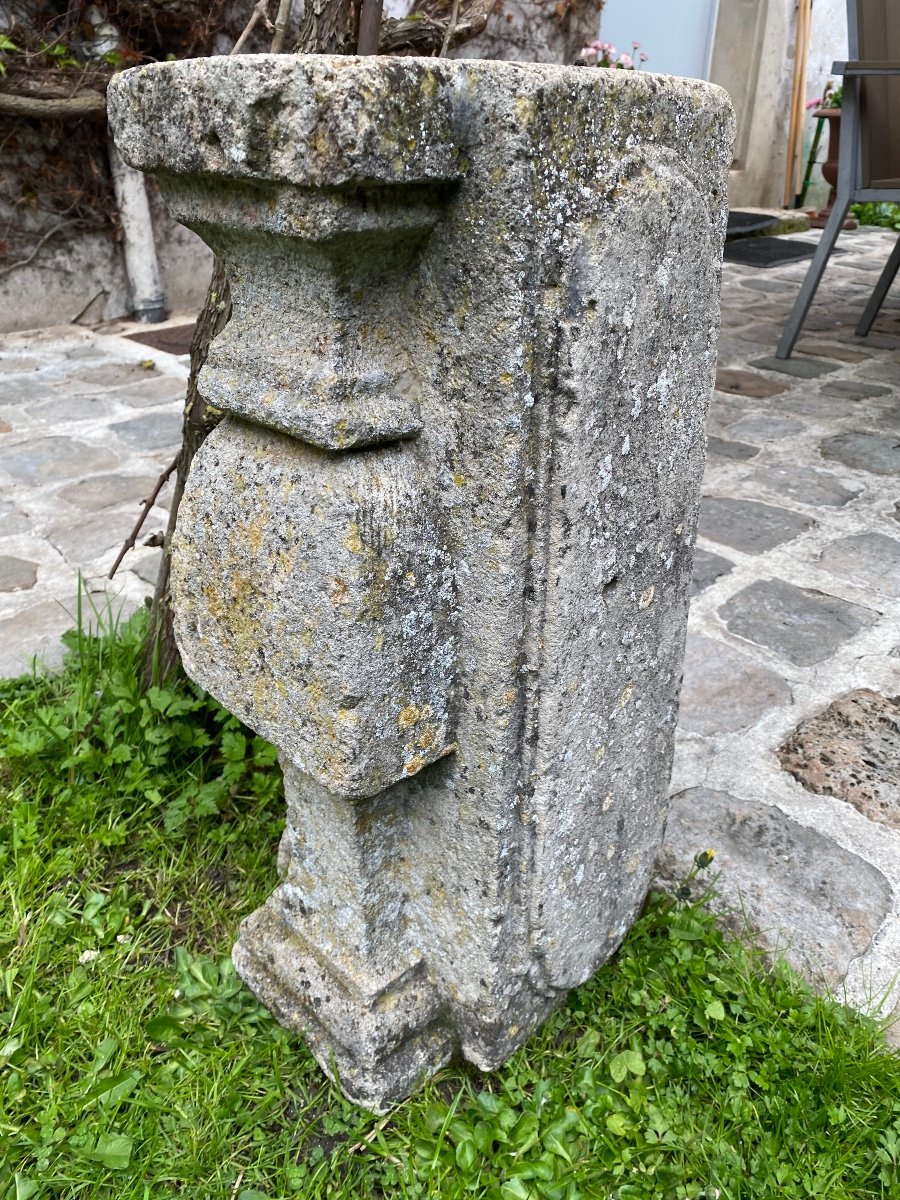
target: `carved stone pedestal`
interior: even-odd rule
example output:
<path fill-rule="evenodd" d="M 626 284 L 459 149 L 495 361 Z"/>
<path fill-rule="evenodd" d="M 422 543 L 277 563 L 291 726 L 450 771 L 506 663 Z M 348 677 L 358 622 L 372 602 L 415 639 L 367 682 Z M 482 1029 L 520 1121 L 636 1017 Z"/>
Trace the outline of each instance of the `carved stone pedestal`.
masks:
<path fill-rule="evenodd" d="M 278 890 L 243 926 L 234 956 L 241 975 L 284 1024 L 303 1031 L 324 1069 L 359 1103 L 382 1112 L 458 1051 L 485 1070 L 501 1065 L 569 988 L 583 981 L 614 952 L 642 902 L 664 825 L 709 394 L 712 386 L 731 118 L 725 94 L 707 85 L 628 72 L 445 60 L 243 56 L 148 66 L 124 73 L 109 87 L 113 130 L 124 158 L 157 177 L 173 212 L 227 262 L 235 315 L 208 355 L 200 390 L 229 414 L 198 453 L 182 504 L 172 566 L 179 643 L 189 674 L 280 749 L 289 803 Z"/>

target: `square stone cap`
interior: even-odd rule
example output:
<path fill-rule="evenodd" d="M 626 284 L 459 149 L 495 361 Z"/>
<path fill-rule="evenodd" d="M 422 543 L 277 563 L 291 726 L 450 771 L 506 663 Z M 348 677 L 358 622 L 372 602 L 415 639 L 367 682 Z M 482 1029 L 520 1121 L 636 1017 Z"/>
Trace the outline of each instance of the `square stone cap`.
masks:
<path fill-rule="evenodd" d="M 132 167 L 172 175 L 206 175 L 328 188 L 364 185 L 407 185 L 456 180 L 466 171 L 464 119 L 474 90 L 480 92 L 482 109 L 493 89 L 499 98 L 521 97 L 526 102 L 521 122 L 527 123 L 539 93 L 571 101 L 573 133 L 577 131 L 576 107 L 587 105 L 592 110 L 621 110 L 622 133 L 639 138 L 650 126 L 686 129 L 720 123 L 731 104 L 723 90 L 704 82 L 638 72 L 524 63 L 383 56 L 277 55 L 265 54 L 214 57 L 146 65 L 123 72 L 111 81 L 108 91 L 109 120 L 119 150 Z"/>

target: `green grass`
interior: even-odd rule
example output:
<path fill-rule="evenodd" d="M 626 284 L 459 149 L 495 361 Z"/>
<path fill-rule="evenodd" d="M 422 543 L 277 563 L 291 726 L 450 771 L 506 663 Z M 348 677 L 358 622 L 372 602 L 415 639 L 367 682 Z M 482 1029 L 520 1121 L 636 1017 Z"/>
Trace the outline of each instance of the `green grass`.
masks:
<path fill-rule="evenodd" d="M 465 1067 L 445 1071 L 413 1100 L 382 1120 L 359 1112 L 326 1083 L 300 1040 L 283 1032 L 238 981 L 227 956 L 238 923 L 273 887 L 275 850 L 282 820 L 280 788 L 272 750 L 188 684 L 142 696 L 137 683 L 142 621 L 139 617 L 110 637 L 69 636 L 70 654 L 62 675 L 0 683 L 0 878 L 0 1200 L 81 1197 L 114 1200 L 472 1197 L 490 1200 L 640 1200 L 900 1197 L 900 1059 L 888 1053 L 874 1024 L 812 994 L 781 968 L 768 970 L 755 952 L 725 936 L 702 904 L 655 896 L 612 964 L 582 988 L 500 1072 L 487 1077 Z"/>
<path fill-rule="evenodd" d="M 850 215 L 854 217 L 863 225 L 871 225 L 900 230 L 900 204 L 889 202 L 868 202 L 852 205 L 850 209 Z"/>

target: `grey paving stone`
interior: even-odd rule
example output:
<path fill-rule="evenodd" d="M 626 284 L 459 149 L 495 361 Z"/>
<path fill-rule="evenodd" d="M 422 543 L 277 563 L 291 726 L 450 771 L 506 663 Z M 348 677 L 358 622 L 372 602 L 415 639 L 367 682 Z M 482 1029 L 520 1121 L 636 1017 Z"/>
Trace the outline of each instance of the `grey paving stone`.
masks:
<path fill-rule="evenodd" d="M 733 460 L 747 460 L 759 455 L 760 447 L 745 443 L 727 440 L 711 435 L 708 439 L 707 450 L 708 454 Z"/>
<path fill-rule="evenodd" d="M 0 470 L 25 483 L 44 483 L 85 475 L 115 467 L 117 460 L 116 456 L 106 449 L 63 436 L 49 436 L 29 440 L 0 452 Z"/>
<path fill-rule="evenodd" d="M 41 379 L 31 379 L 27 377 L 0 380 L 0 404 L 21 407 L 54 398 L 55 393 L 51 385 Z"/>
<path fill-rule="evenodd" d="M 151 377 L 161 374 L 155 366 L 145 367 L 135 364 L 111 361 L 75 371 L 69 377 L 69 387 L 74 392 L 85 391 L 85 385 L 91 386 L 112 387 L 142 382 Z M 148 353 L 146 362 L 152 362 L 152 354 Z"/>
<path fill-rule="evenodd" d="M 57 523 L 48 530 L 47 538 L 72 565 L 83 567 L 111 551 L 119 549 L 130 532 L 140 512 L 139 506 L 135 504 L 133 509 L 112 511 L 108 510 L 89 518 Z"/>
<path fill-rule="evenodd" d="M 155 378 L 145 379 L 133 385 L 109 390 L 106 394 L 111 398 L 130 407 L 143 408 L 166 402 L 183 405 L 186 391 L 186 382 L 178 377 L 166 375 L 161 375 Z"/>
<path fill-rule="evenodd" d="M 804 327 L 807 332 L 816 332 L 839 333 L 843 323 L 840 317 L 832 313 L 821 313 L 811 312 L 807 317 L 804 323 Z M 798 289 L 803 277 L 803 272 L 798 272 L 796 277 L 798 282 Z M 789 311 L 785 309 L 785 320 Z M 853 318 L 854 324 L 859 314 Z"/>
<path fill-rule="evenodd" d="M 853 412 L 853 403 L 847 398 L 839 398 L 830 394 L 823 394 L 822 389 L 815 392 L 791 392 L 780 398 L 778 402 L 780 408 L 788 412 L 811 417 L 820 422 L 828 422 L 846 417 Z"/>
<path fill-rule="evenodd" d="M 756 662 L 748 655 L 716 639 L 689 632 L 687 640 L 683 681 L 679 712 L 679 729 L 704 736 L 740 731 L 753 726 L 770 710 L 792 703 L 792 692 L 786 681 L 774 671 Z"/>
<path fill-rule="evenodd" d="M 728 427 L 728 433 L 738 439 L 743 438 L 762 443 L 796 435 L 804 431 L 806 427 L 804 422 L 794 419 L 775 416 L 756 415 L 744 417 Z"/>
<path fill-rule="evenodd" d="M 0 555 L 0 592 L 8 592 L 29 590 L 35 585 L 37 578 L 37 564 L 14 556 Z"/>
<path fill-rule="evenodd" d="M 778 394 L 787 390 L 788 385 L 775 382 L 755 373 L 738 368 L 722 368 L 717 369 L 715 386 L 718 391 L 755 398 L 767 398 Z"/>
<path fill-rule="evenodd" d="M 795 352 L 804 355 L 829 358 L 842 362 L 854 363 L 859 362 L 865 362 L 870 358 L 872 351 L 851 347 L 834 339 L 822 341 L 801 340 L 796 343 Z"/>
<path fill-rule="evenodd" d="M 63 649 L 59 636 L 76 623 L 58 602 L 47 600 L 36 604 L 12 617 L 0 620 L 0 677 L 14 677 L 28 672 L 35 656 L 49 667 L 57 666 L 62 661 Z"/>
<path fill-rule="evenodd" d="M 853 331 L 838 334 L 839 339 L 853 345 L 864 345 L 881 350 L 891 350 L 900 348 L 900 336 L 887 332 L 882 332 L 876 327 L 864 338 L 857 337 Z"/>
<path fill-rule="evenodd" d="M 743 485 L 756 484 L 793 501 L 814 506 L 842 507 L 861 493 L 861 488 L 851 489 L 846 487 L 830 472 L 807 467 L 763 466 L 755 468 L 743 478 Z"/>
<path fill-rule="evenodd" d="M 765 370 L 772 371 L 802 379 L 812 379 L 839 369 L 840 364 L 827 361 L 794 357 L 784 360 L 771 356 L 751 361 L 750 365 Z"/>
<path fill-rule="evenodd" d="M 751 352 L 755 353 L 760 349 L 771 348 L 777 345 L 781 333 L 783 322 L 783 315 L 777 311 L 772 322 L 759 322 L 755 321 L 741 328 L 740 334 L 734 334 L 746 343 Z"/>
<path fill-rule="evenodd" d="M 104 419 L 113 413 L 113 406 L 105 396 L 93 395 L 75 395 L 57 394 L 52 398 L 27 406 L 26 411 L 32 418 L 47 423 L 56 423 L 63 425 L 68 421 L 94 419 Z"/>
<path fill-rule="evenodd" d="M 798 292 L 795 284 L 775 279 L 754 277 L 741 280 L 741 287 L 768 294 L 785 296 L 789 295 L 793 297 Z"/>
<path fill-rule="evenodd" d="M 695 596 L 710 586 L 721 576 L 731 571 L 734 564 L 724 557 L 698 547 L 694 550 L 691 596 Z"/>
<path fill-rule="evenodd" d="M 0 378 L 7 376 L 40 369 L 43 364 L 41 359 L 33 356 L 21 355 L 14 352 L 0 352 Z"/>
<path fill-rule="evenodd" d="M 94 511 L 118 504 L 139 504 L 151 493 L 157 479 L 149 475 L 128 475 L 115 473 L 96 475 L 61 488 L 57 494 L 63 499 L 85 510 Z"/>
<path fill-rule="evenodd" d="M 892 597 L 900 597 L 900 540 L 877 532 L 868 532 L 844 537 L 830 543 L 824 548 L 820 556 L 820 564 L 831 574 Z"/>
<path fill-rule="evenodd" d="M 779 579 L 755 581 L 730 598 L 718 611 L 730 632 L 771 650 L 799 666 L 810 666 L 828 659 L 840 646 L 876 620 L 876 614 L 871 610 L 813 590 L 801 588 Z"/>
<path fill-rule="evenodd" d="M 5 537 L 27 532 L 31 530 L 32 524 L 28 516 L 18 508 L 16 504 L 11 501 L 0 501 L 0 536 Z"/>
<path fill-rule="evenodd" d="M 900 439 L 871 431 L 842 433 L 825 439 L 820 445 L 820 452 L 824 458 L 839 461 L 850 467 L 879 475 L 895 476 L 900 474 Z"/>
<path fill-rule="evenodd" d="M 900 697 L 888 697 L 869 689 L 858 689 L 833 701 L 827 708 L 800 724 L 777 751 L 782 766 L 808 790 L 816 794 L 834 796 L 851 804 L 866 817 L 900 831 Z"/>
<path fill-rule="evenodd" d="M 781 955 L 800 973 L 815 983 L 836 987 L 845 976 L 851 963 L 866 950 L 892 907 L 891 887 L 881 872 L 822 833 L 794 821 L 778 809 L 707 788 L 693 788 L 672 797 L 663 850 L 657 867 L 661 882 L 674 884 L 686 876 L 698 851 L 711 847 L 717 852 L 712 869 L 704 874 L 715 878 L 716 908 L 729 913 L 738 928 L 747 919 L 771 954 Z"/>
<path fill-rule="evenodd" d="M 759 502 L 725 497 L 704 497 L 700 507 L 699 533 L 704 537 L 750 554 L 762 553 L 797 536 L 812 526 L 812 519 L 794 512 Z"/>
<path fill-rule="evenodd" d="M 138 558 L 134 560 L 133 564 L 128 564 L 130 569 L 141 579 L 150 585 L 155 586 L 158 578 L 162 554 L 160 550 L 153 554 L 145 553 Z"/>
<path fill-rule="evenodd" d="M 900 363 L 885 358 L 881 358 L 858 369 L 857 376 L 862 379 L 871 379 L 896 384 L 900 383 Z"/>
<path fill-rule="evenodd" d="M 181 444 L 182 426 L 181 414 L 176 412 L 153 412 L 121 422 L 114 423 L 109 427 L 113 433 L 129 446 L 144 450 L 152 450 L 170 447 L 176 448 Z"/>

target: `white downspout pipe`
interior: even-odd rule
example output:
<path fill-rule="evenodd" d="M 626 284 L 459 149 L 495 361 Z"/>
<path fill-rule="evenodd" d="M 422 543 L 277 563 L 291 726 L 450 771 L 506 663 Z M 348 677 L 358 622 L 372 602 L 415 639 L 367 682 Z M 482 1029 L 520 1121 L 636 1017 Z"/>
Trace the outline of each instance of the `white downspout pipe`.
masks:
<path fill-rule="evenodd" d="M 164 321 L 166 313 L 166 297 L 162 286 L 145 183 L 142 174 L 129 166 L 122 160 L 110 137 L 108 141 L 108 150 L 115 195 L 123 233 L 123 244 L 126 272 L 131 291 L 132 305 L 135 319 L 142 322 L 155 323 Z"/>
<path fill-rule="evenodd" d="M 131 293 L 131 302 L 135 320 L 154 324 L 163 321 L 166 314 L 166 299 L 161 280 L 146 189 L 143 175 L 129 167 L 121 158 L 112 139 L 108 137 L 108 151 L 115 196 L 123 233 L 123 244 L 126 273 Z M 93 36 L 88 40 L 92 56 L 97 58 L 116 50 L 121 41 L 119 30 L 108 18 L 103 4 L 92 4 L 85 14 L 93 29 Z"/>

